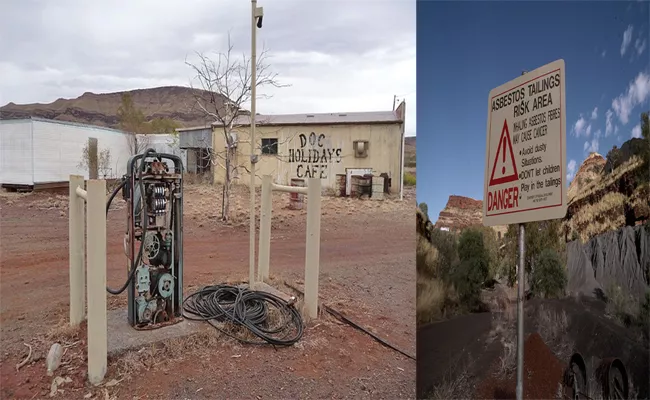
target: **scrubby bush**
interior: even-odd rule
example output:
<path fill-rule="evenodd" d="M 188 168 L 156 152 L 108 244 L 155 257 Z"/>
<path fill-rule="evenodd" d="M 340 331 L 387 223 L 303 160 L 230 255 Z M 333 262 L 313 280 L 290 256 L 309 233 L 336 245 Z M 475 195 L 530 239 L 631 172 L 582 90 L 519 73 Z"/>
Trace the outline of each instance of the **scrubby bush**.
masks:
<path fill-rule="evenodd" d="M 453 283 L 457 291 L 461 302 L 471 311 L 476 310 L 480 304 L 480 292 L 483 285 L 488 278 L 489 272 L 489 255 L 484 245 L 483 234 L 480 230 L 472 228 L 462 232 L 459 238 L 458 249 L 458 255 L 460 263 L 453 273 Z"/>
<path fill-rule="evenodd" d="M 549 249 L 543 249 L 535 262 L 535 266 L 530 276 L 531 290 L 534 295 L 547 298 L 554 297 L 559 297 L 563 295 L 567 282 L 567 276 L 565 268 L 559 256 L 555 250 Z"/>
<path fill-rule="evenodd" d="M 526 273 L 530 274 L 543 251 L 547 249 L 554 250 L 562 261 L 566 259 L 566 243 L 564 242 L 561 230 L 561 219 L 543 221 L 526 223 L 525 226 L 525 263 Z M 508 277 L 509 285 L 513 285 L 516 278 L 516 268 L 519 264 L 518 247 L 518 236 L 519 228 L 517 224 L 508 225 L 508 229 L 504 238 L 505 249 L 501 264 L 500 273 Z"/>
<path fill-rule="evenodd" d="M 459 261 L 458 257 L 457 242 L 457 238 L 455 234 L 437 229 L 432 230 L 432 242 L 438 251 L 438 256 L 436 268 L 439 273 L 439 276 L 448 281 L 450 281 L 450 274 L 457 265 Z"/>
<path fill-rule="evenodd" d="M 405 172 L 403 178 L 403 182 L 405 186 L 416 186 L 416 176 L 408 172 Z"/>
<path fill-rule="evenodd" d="M 425 324 L 440 319 L 444 314 L 444 309 L 447 293 L 445 285 L 443 281 L 439 279 L 424 276 L 418 272 L 417 277 L 417 282 L 416 293 L 417 293 L 416 304 L 417 324 Z"/>

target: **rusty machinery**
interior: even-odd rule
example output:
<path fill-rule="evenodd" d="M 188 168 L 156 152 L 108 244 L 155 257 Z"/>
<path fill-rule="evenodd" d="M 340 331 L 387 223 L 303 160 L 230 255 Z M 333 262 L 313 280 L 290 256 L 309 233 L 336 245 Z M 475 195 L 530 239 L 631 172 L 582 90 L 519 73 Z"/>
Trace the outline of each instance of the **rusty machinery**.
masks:
<path fill-rule="evenodd" d="M 128 291 L 128 322 L 136 329 L 152 329 L 182 321 L 183 283 L 183 262 L 182 231 L 183 200 L 182 181 L 183 166 L 180 157 L 171 154 L 157 153 L 153 148 L 142 153 L 129 158 L 126 174 L 110 196 L 106 208 L 107 213 L 112 201 L 120 190 L 127 203 L 127 227 L 124 239 L 124 248 L 127 259 L 127 279 L 121 288 L 115 290 L 107 287 L 108 292 L 115 295 Z M 171 161 L 173 168 L 166 162 Z"/>
<path fill-rule="evenodd" d="M 623 400 L 629 398 L 628 374 L 621 360 L 617 358 L 606 358 L 601 360 L 593 372 L 593 376 L 597 379 L 593 382 L 598 386 L 593 388 L 589 386 L 589 378 L 592 374 L 588 370 L 587 365 L 583 357 L 578 353 L 574 353 L 571 357 L 564 375 L 564 384 L 569 390 L 570 395 L 565 397 L 573 399 L 590 399 L 591 392 L 599 392 L 602 394 L 598 398 L 610 400 L 619 399 Z"/>

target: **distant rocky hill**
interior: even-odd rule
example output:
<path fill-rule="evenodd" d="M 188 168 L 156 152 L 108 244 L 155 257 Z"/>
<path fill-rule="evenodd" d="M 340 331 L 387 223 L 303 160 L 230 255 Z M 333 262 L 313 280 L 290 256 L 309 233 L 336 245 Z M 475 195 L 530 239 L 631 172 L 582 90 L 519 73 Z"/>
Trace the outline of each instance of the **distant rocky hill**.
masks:
<path fill-rule="evenodd" d="M 121 103 L 121 97 L 124 92 L 105 93 L 99 94 L 87 92 L 74 99 L 60 99 L 48 104 L 35 103 L 31 104 L 18 104 L 10 103 L 0 108 L 0 119 L 27 118 L 31 116 L 64 121 L 85 123 L 95 125 L 116 128 L 118 124 L 117 111 Z M 183 127 L 204 125 L 208 123 L 203 114 L 196 106 L 196 96 L 208 97 L 208 92 L 186 87 L 169 86 L 146 89 L 139 89 L 128 91 L 131 95 L 135 106 L 141 110 L 147 120 L 158 118 L 168 118 L 173 120 Z M 221 98 L 217 101 L 223 104 L 225 98 Z"/>
<path fill-rule="evenodd" d="M 607 160 L 599 154 L 594 152 L 586 158 L 580 166 L 575 176 L 569 185 L 568 194 L 568 200 L 571 201 L 579 193 L 582 188 L 600 178 Z"/>
<path fill-rule="evenodd" d="M 471 226 L 482 225 L 483 207 L 482 201 L 462 196 L 451 195 L 444 209 L 439 214 L 438 218 L 433 227 L 440 228 L 445 228 L 451 231 L 458 231 Z M 494 226 L 494 230 L 503 235 L 507 229 L 507 226 Z"/>
<path fill-rule="evenodd" d="M 412 137 L 405 137 L 404 148 L 404 163 L 405 167 L 410 168 L 414 168 L 416 165 L 416 137 L 414 136 Z"/>

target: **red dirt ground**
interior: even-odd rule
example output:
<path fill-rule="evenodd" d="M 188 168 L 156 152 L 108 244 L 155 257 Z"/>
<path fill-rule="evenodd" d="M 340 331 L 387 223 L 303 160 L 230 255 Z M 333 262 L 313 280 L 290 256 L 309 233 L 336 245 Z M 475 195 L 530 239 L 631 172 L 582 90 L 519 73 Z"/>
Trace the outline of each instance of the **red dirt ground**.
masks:
<path fill-rule="evenodd" d="M 160 356 L 143 370 L 126 377 L 118 367 L 123 360 L 110 360 L 107 379 L 126 379 L 118 384 L 99 389 L 85 387 L 84 340 L 73 336 L 58 375 L 72 377 L 72 382 L 62 384 L 56 398 L 246 398 L 329 397 L 413 398 L 415 394 L 415 362 L 384 347 L 365 334 L 328 317 L 308 323 L 303 340 L 295 347 L 284 349 L 243 346 L 225 340 L 219 345 L 171 358 Z M 49 394 L 52 377 L 46 377 L 44 360 L 52 341 L 44 338 L 52 328 L 68 317 L 68 221 L 66 197 L 41 194 L 17 195 L 3 193 L 0 197 L 0 316 L 2 347 L 0 354 L 0 398 L 42 398 Z M 322 209 L 320 292 L 321 300 L 410 354 L 415 354 L 415 220 L 413 216 L 414 194 L 411 190 L 403 202 L 389 200 L 382 202 L 324 198 Z M 187 187 L 185 203 L 184 253 L 186 294 L 203 285 L 248 278 L 248 233 L 241 215 L 247 209 L 234 201 L 235 224 L 226 227 L 215 218 L 218 200 L 209 197 L 220 190 Z M 304 275 L 305 212 L 284 210 L 289 198 L 281 197 L 275 206 L 271 251 L 271 276 L 299 286 Z M 108 226 L 108 283 L 114 288 L 126 278 L 122 242 L 125 223 L 124 212 L 117 203 L 116 210 L 110 212 Z M 28 353 L 23 343 L 32 344 L 37 362 L 28 363 L 17 372 L 15 367 Z M 109 296 L 109 309 L 125 307 L 125 296 Z"/>
<path fill-rule="evenodd" d="M 524 346 L 524 399 L 557 399 L 558 387 L 562 379 L 565 366 L 552 352 L 537 332 L 527 336 Z M 506 380 L 493 377 L 487 379 L 478 385 L 477 398 L 494 399 L 516 399 L 516 376 Z"/>

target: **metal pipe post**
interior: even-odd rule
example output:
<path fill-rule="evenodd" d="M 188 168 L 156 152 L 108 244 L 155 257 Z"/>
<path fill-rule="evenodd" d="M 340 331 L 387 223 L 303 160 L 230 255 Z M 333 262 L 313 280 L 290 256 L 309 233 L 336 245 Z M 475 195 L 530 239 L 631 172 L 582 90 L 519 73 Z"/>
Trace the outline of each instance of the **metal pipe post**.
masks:
<path fill-rule="evenodd" d="M 519 264 L 518 279 L 517 324 L 517 375 L 516 398 L 518 400 L 523 400 L 523 379 L 524 357 L 524 320 L 525 278 L 525 228 L 523 223 L 519 223 Z M 528 72 L 524 70 L 522 72 L 522 76 Z"/>
<path fill-rule="evenodd" d="M 524 358 L 524 314 L 525 284 L 525 228 L 523 223 L 519 223 L 519 260 L 518 283 L 517 321 L 517 377 L 516 396 L 517 400 L 523 400 L 523 380 Z"/>
<path fill-rule="evenodd" d="M 318 314 L 318 296 L 319 274 L 320 246 L 320 225 L 321 203 L 321 181 L 317 178 L 310 178 L 308 184 L 306 242 L 305 273 L 305 284 L 304 299 L 307 309 L 309 317 L 313 319 L 317 318 Z"/>
<path fill-rule="evenodd" d="M 74 327 L 79 325 L 83 320 L 85 316 L 85 244 L 84 225 L 85 201 L 77 193 L 77 188 L 84 188 L 84 177 L 77 175 L 70 175 L 69 184 L 69 268 L 70 302 L 70 325 Z"/>
<path fill-rule="evenodd" d="M 258 259 L 258 280 L 262 282 L 269 277 L 270 255 L 271 226 L 272 212 L 272 178 L 269 174 L 262 177 L 262 190 L 261 199 L 260 222 L 259 250 Z"/>
<path fill-rule="evenodd" d="M 256 16 L 257 0 L 251 0 L 251 122 L 250 141 L 251 153 L 250 158 L 251 162 L 250 171 L 250 215 L 249 228 L 250 232 L 249 255 L 249 286 L 254 285 L 255 255 L 255 239 L 256 235 L 255 212 L 255 166 L 257 160 L 255 158 L 256 153 L 255 149 L 256 145 L 255 134 L 256 110 Z"/>
<path fill-rule="evenodd" d="M 87 289 L 88 305 L 88 376 L 90 383 L 96 385 L 102 382 L 107 370 L 107 318 L 106 295 L 107 246 L 106 221 L 106 180 L 89 180 L 87 193 L 88 211 L 87 221 L 88 245 Z"/>

